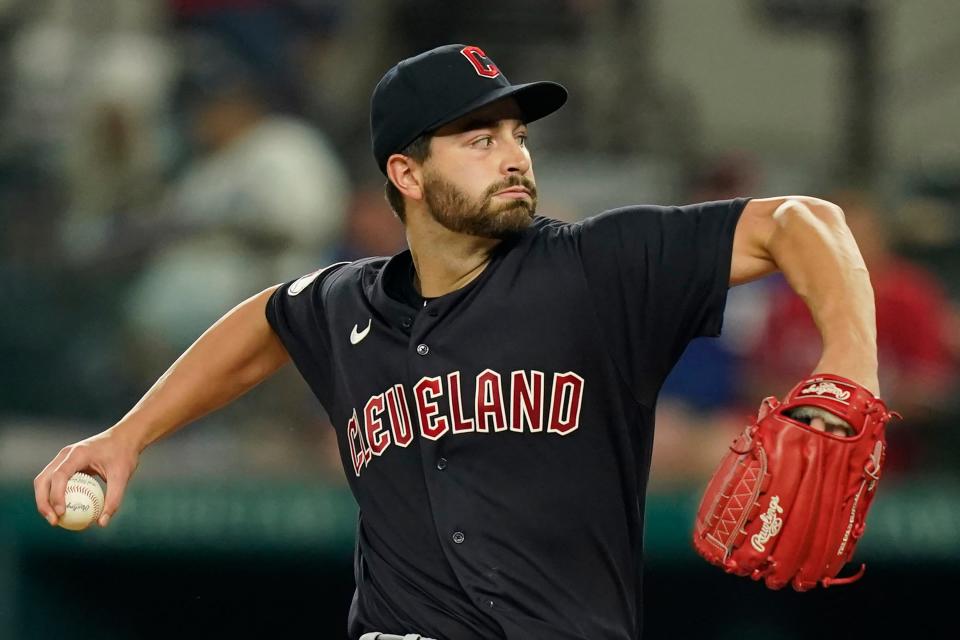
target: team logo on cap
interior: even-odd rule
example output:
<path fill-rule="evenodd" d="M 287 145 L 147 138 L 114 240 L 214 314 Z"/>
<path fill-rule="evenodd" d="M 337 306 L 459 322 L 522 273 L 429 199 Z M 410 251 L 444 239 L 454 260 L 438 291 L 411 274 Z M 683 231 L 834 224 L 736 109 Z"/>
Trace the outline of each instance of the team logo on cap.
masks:
<path fill-rule="evenodd" d="M 494 62 L 479 47 L 470 45 L 465 47 L 461 50 L 461 54 L 469 61 L 479 75 L 488 78 L 494 78 L 500 75 L 500 71 Z"/>

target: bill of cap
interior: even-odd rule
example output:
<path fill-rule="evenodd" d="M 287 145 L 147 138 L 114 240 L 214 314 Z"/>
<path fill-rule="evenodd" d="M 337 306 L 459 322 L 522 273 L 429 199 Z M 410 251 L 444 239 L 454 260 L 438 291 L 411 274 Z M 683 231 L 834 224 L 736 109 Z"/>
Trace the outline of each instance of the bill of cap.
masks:
<path fill-rule="evenodd" d="M 548 81 L 539 81 L 531 83 L 512 85 L 496 89 L 452 112 L 435 122 L 430 124 L 413 138 L 443 126 L 480 108 L 506 97 L 514 97 L 519 107 L 524 121 L 528 123 L 544 117 L 556 111 L 565 104 L 568 94 L 566 88 L 557 83 Z"/>

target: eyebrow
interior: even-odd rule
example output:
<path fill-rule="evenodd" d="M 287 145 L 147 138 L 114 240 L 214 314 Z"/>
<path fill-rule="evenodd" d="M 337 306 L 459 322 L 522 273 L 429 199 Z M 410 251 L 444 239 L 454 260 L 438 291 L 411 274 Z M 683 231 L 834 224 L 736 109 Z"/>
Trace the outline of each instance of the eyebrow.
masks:
<path fill-rule="evenodd" d="M 464 133 L 478 129 L 495 128 L 498 123 L 504 120 L 509 120 L 514 118 L 474 118 L 469 120 L 468 120 L 458 127 L 458 133 Z M 519 121 L 518 127 L 527 125 L 528 124 L 521 119 L 517 118 L 515 119 Z"/>

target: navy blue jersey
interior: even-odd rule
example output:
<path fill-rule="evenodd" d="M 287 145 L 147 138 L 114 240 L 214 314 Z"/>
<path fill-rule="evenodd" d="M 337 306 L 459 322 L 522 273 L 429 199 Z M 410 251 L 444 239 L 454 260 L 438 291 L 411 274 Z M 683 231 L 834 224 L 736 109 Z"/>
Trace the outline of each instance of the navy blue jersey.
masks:
<path fill-rule="evenodd" d="M 426 301 L 413 288 L 410 252 L 330 266 L 277 289 L 267 305 L 267 318 L 335 425 L 343 467 L 360 509 L 355 570 L 357 586 L 348 624 L 351 639 L 371 630 L 399 633 L 415 632 L 443 640 L 505 639 L 624 640 L 639 638 L 642 620 L 643 513 L 653 437 L 655 401 L 663 381 L 692 337 L 719 335 L 728 286 L 734 230 L 746 199 L 677 207 L 636 206 L 609 211 L 573 225 L 537 216 L 529 230 L 496 246 L 484 271 L 464 288 Z"/>

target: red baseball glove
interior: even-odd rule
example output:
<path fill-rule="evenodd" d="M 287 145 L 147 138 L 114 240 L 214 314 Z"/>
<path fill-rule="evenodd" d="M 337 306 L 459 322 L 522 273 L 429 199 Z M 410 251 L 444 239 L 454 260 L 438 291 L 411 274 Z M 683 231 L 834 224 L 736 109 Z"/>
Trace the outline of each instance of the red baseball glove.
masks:
<path fill-rule="evenodd" d="M 825 374 L 802 381 L 790 391 L 782 404 L 774 396 L 763 399 L 756 420 L 736 438 L 707 486 L 698 511 L 692 540 L 699 555 L 730 573 L 764 580 L 768 588 L 779 589 L 790 583 L 796 591 L 853 582 L 863 574 L 864 566 L 853 577 L 835 578 L 849 560 L 864 530 L 867 511 L 873 499 L 885 456 L 885 425 L 895 413 L 888 412 L 886 404 L 861 385 L 841 377 Z M 829 428 L 825 432 L 809 425 L 813 417 L 821 417 Z M 843 426 L 846 432 L 837 433 L 830 427 Z"/>

